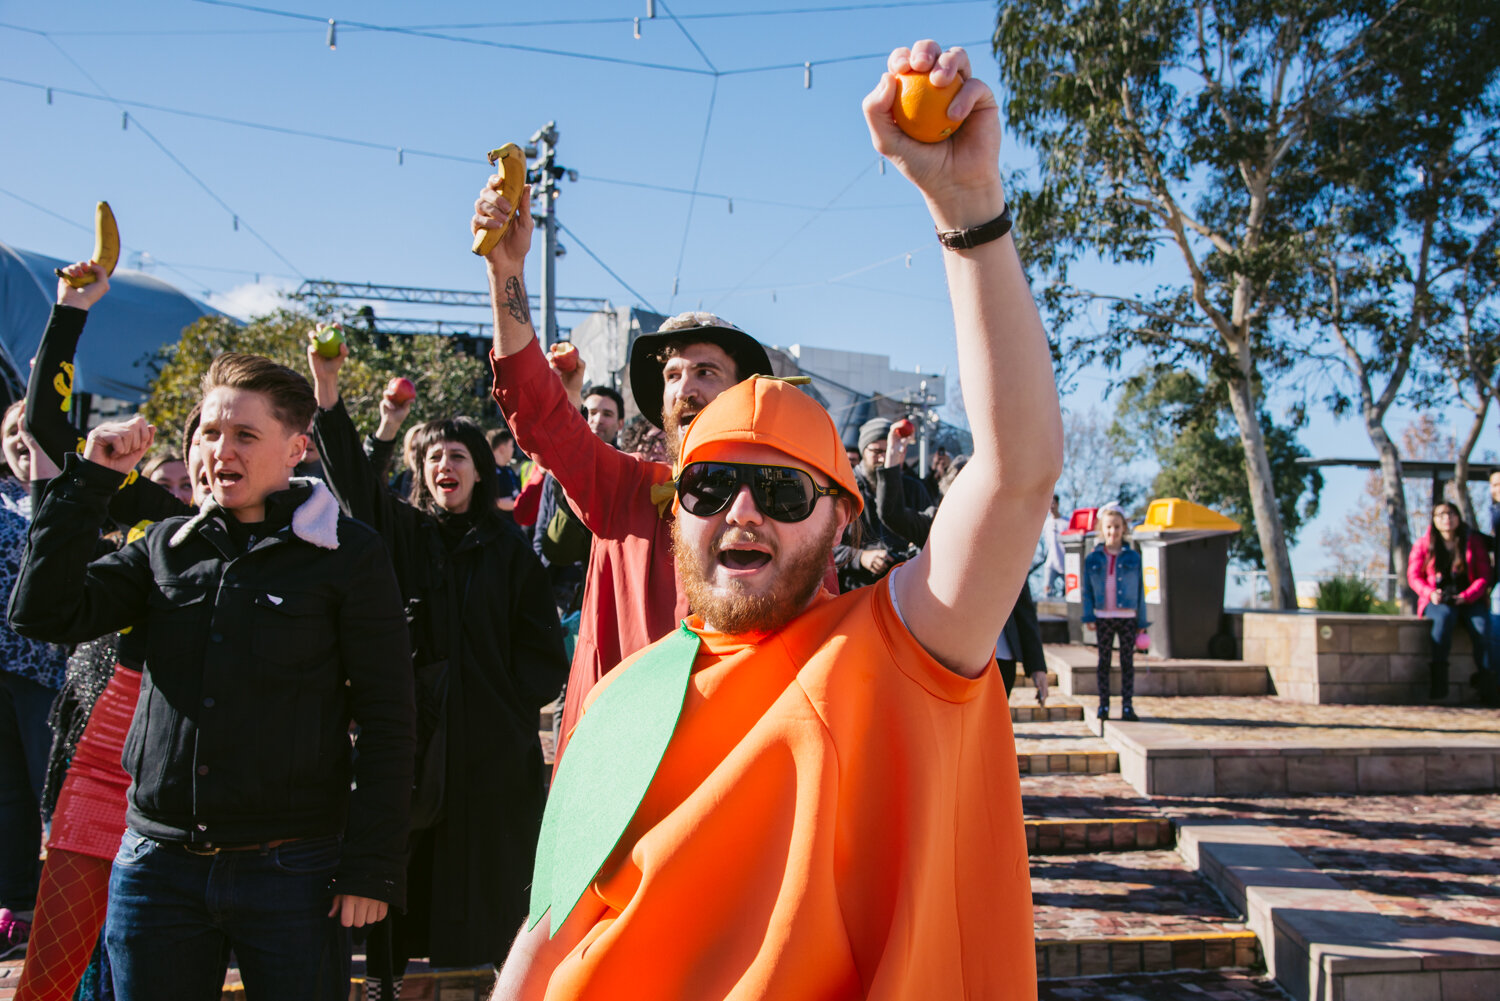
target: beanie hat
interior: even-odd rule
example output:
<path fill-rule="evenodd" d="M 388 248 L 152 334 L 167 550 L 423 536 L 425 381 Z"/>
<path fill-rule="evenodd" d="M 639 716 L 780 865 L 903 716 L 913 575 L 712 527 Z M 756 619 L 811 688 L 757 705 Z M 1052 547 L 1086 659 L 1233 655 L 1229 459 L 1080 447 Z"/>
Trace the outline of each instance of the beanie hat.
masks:
<path fill-rule="evenodd" d="M 773 377 L 753 376 L 724 391 L 695 417 L 683 439 L 678 469 L 698 461 L 717 461 L 737 443 L 750 443 L 772 447 L 822 473 L 849 496 L 856 517 L 863 509 L 863 500 L 844 446 L 827 411 L 812 397 L 784 381 Z"/>
<path fill-rule="evenodd" d="M 858 450 L 862 453 L 866 447 L 878 441 L 886 441 L 893 422 L 888 419 L 875 416 L 861 425 L 858 440 Z"/>

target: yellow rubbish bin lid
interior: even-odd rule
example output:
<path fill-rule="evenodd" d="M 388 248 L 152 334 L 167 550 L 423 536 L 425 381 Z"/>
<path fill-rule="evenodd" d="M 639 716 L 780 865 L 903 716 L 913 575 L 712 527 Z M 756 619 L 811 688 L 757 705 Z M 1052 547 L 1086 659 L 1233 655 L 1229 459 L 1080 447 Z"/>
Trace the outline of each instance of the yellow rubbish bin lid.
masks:
<path fill-rule="evenodd" d="M 1204 506 L 1178 498 L 1161 498 L 1150 502 L 1144 522 L 1136 527 L 1136 531 L 1193 530 L 1239 531 L 1241 526 L 1231 519 Z"/>

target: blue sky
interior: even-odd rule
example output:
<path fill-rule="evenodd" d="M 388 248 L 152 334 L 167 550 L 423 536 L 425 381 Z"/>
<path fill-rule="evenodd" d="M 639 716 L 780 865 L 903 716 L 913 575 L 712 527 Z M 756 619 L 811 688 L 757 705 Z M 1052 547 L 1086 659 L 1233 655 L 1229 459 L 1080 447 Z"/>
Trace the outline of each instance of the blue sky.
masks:
<path fill-rule="evenodd" d="M 119 217 L 128 266 L 148 253 L 159 277 L 237 311 L 308 278 L 482 289 L 483 265 L 468 252 L 471 204 L 487 173 L 483 151 L 557 122 L 560 163 L 579 172 L 577 183 L 563 182 L 559 292 L 675 311 L 703 305 L 781 346 L 798 343 L 888 354 L 897 367 L 956 372 L 938 245 L 920 199 L 892 169 L 881 173 L 858 108 L 892 47 L 923 37 L 968 44 L 984 79 L 997 77 L 987 45 L 996 11 L 992 2 L 850 3 L 833 0 L 659 0 L 649 21 L 646 0 L 538 5 L 267 0 L 258 5 L 183 2 L 0 4 L 0 109 L 7 155 L 0 159 L 0 241 L 69 259 L 89 252 L 93 203 L 107 198 Z M 1303 436 L 1315 455 L 1371 453 L 1358 424 L 1320 419 Z M 1330 473 L 1321 524 L 1357 500 L 1363 474 Z M 1100 407 L 1107 374 L 1083 372 L 1066 404 Z M 1322 565 L 1316 522 L 1293 557 L 1304 572 Z M 1028 154 L 1009 146 L 1006 166 L 1027 166 Z M 329 17 L 338 21 L 336 50 L 326 46 Z M 1491 429 L 1476 452 L 1500 447 Z"/>

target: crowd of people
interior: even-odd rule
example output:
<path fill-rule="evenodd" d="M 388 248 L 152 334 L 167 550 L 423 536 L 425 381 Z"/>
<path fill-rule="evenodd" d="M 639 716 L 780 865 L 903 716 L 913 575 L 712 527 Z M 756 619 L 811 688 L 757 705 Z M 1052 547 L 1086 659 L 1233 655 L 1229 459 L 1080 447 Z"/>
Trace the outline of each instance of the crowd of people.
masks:
<path fill-rule="evenodd" d="M 789 381 L 775 378 L 760 340 L 711 313 L 686 312 L 634 340 L 629 361 L 633 421 L 620 394 L 548 359 L 531 324 L 523 271 L 534 231 L 527 197 L 511 206 L 493 177 L 476 202 L 473 230 L 509 228 L 484 258 L 494 303 L 493 388 L 504 428 L 455 416 L 406 427 L 411 404 L 385 398 L 375 415 L 350 415 L 338 389 L 349 346 L 330 359 L 308 344 L 306 375 L 256 354 L 222 353 L 205 372 L 199 406 L 173 440 L 140 417 L 100 424 L 79 441 L 59 386 L 109 278 L 96 263 L 72 264 L 58 295 L 27 389 L 0 429 L 13 480 L 0 482 L 0 530 L 9 602 L 0 696 L 0 949 L 26 949 L 17 998 L 216 998 L 232 961 L 251 1000 L 347 997 L 352 955 L 364 952 L 366 997 L 395 998 L 413 956 L 440 966 L 496 966 L 496 998 L 1035 997 L 1030 891 L 1008 693 L 1019 663 L 1030 671 L 1041 646 L 1025 577 L 1060 461 L 1061 428 L 1049 350 L 1015 250 L 1000 175 L 998 109 L 961 50 L 926 42 L 897 50 L 863 108 L 874 145 L 923 195 L 942 241 L 974 442 L 971 456 L 939 456 L 927 481 L 906 471 L 909 437 L 883 419 L 864 424 L 851 455 L 826 410 Z M 951 110 L 966 126 L 940 145 L 914 142 L 893 123 L 897 73 L 963 80 Z M 551 776 L 538 735 L 539 711 L 564 693 Z"/>

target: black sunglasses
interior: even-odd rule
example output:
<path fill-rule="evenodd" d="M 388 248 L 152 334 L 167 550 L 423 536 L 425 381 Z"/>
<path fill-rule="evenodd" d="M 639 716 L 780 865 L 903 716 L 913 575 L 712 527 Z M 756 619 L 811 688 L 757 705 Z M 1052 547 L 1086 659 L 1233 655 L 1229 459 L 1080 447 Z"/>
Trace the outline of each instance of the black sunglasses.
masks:
<path fill-rule="evenodd" d="M 742 486 L 749 485 L 754 503 L 764 515 L 779 522 L 796 523 L 809 517 L 820 497 L 845 495 L 847 491 L 836 486 L 819 487 L 807 471 L 793 467 L 715 462 L 695 462 L 684 468 L 677 478 L 676 491 L 681 507 L 694 516 L 707 517 L 718 514 L 731 504 Z"/>

